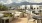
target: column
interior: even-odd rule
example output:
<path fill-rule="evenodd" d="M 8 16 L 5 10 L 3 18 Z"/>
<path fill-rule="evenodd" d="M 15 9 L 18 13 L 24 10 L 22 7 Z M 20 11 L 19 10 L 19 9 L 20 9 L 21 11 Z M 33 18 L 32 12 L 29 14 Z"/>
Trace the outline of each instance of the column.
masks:
<path fill-rule="evenodd" d="M 37 23 L 41 23 L 41 20 L 37 20 Z"/>

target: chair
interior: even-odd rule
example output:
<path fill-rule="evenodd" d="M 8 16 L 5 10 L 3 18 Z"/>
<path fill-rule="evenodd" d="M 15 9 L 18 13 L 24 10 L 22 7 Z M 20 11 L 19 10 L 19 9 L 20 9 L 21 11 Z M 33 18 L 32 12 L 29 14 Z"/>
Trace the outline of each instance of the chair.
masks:
<path fill-rule="evenodd" d="M 0 18 L 0 23 L 1 23 L 1 16 Z"/>
<path fill-rule="evenodd" d="M 35 23 L 35 19 L 34 19 L 31 17 L 35 15 L 33 14 L 29 14 L 28 19 L 28 23 Z"/>
<path fill-rule="evenodd" d="M 35 23 L 35 19 L 29 19 L 28 23 Z"/>

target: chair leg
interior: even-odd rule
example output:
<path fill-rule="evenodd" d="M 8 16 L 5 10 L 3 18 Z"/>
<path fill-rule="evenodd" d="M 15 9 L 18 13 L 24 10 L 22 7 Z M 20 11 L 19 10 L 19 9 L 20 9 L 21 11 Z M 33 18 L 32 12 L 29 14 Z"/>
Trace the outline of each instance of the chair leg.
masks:
<path fill-rule="evenodd" d="M 1 22 L 2 23 L 2 19 Z"/>

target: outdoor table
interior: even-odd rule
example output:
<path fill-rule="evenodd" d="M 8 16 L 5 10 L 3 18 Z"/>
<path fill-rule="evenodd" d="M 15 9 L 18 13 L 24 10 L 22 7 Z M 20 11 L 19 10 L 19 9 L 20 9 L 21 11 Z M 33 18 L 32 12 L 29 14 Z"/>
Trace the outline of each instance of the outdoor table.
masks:
<path fill-rule="evenodd" d="M 42 23 L 42 16 L 40 16 L 36 15 L 38 16 L 33 16 L 33 19 L 37 20 L 37 23 Z"/>
<path fill-rule="evenodd" d="M 0 18 L 2 19 L 1 22 L 2 23 L 2 20 L 4 20 L 4 23 L 5 23 L 6 20 L 10 18 L 8 17 L 2 17 L 4 18 Z"/>
<path fill-rule="evenodd" d="M 1 18 L 2 18 L 4 14 L 0 14 L 0 23 L 1 23 Z"/>

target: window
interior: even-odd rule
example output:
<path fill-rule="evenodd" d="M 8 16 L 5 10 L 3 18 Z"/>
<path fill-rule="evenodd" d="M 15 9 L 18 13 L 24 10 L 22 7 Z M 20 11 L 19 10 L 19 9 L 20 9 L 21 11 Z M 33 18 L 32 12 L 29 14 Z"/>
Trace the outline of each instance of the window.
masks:
<path fill-rule="evenodd" d="M 33 7 L 30 7 L 30 9 L 33 9 Z"/>
<path fill-rule="evenodd" d="M 30 6 L 30 9 L 33 9 L 33 6 Z"/>
<path fill-rule="evenodd" d="M 38 9 L 38 8 L 37 7 L 37 9 Z"/>
<path fill-rule="evenodd" d="M 35 9 L 35 8 L 34 7 L 34 9 Z"/>

